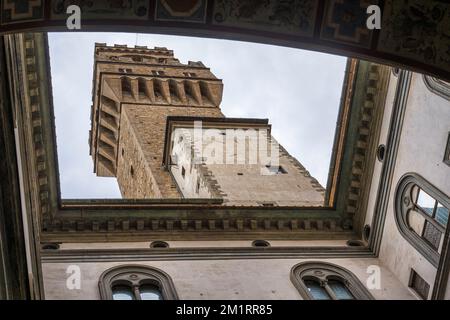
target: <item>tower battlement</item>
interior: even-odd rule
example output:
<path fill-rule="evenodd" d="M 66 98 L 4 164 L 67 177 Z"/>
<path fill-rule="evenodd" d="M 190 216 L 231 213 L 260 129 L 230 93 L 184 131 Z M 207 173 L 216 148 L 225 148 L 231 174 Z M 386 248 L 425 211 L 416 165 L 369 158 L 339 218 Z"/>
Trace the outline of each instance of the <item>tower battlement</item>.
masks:
<path fill-rule="evenodd" d="M 100 176 L 116 176 L 120 133 L 121 129 L 120 121 L 125 105 L 167 106 L 184 108 L 181 113 L 192 114 L 192 108 L 198 108 L 195 115 L 222 116 L 219 108 L 222 98 L 223 85 L 221 80 L 216 78 L 201 62 L 189 62 L 185 64 L 180 63 L 173 55 L 173 51 L 163 47 L 156 47 L 152 49 L 142 46 L 129 48 L 125 45 L 108 46 L 98 42 L 95 46 L 95 60 L 93 82 L 93 102 L 91 114 L 90 152 L 94 160 L 94 171 Z"/>

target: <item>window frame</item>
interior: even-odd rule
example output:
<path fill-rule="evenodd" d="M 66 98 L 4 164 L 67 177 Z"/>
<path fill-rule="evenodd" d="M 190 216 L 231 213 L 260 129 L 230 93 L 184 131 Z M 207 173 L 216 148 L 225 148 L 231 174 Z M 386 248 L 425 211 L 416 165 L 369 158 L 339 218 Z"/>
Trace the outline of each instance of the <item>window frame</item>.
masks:
<path fill-rule="evenodd" d="M 411 268 L 409 281 L 408 282 L 408 287 L 412 290 L 413 290 L 415 294 L 423 300 L 428 300 L 429 295 L 431 286 L 430 285 L 417 271 Z M 418 287 L 420 281 L 422 283 L 421 284 L 425 285 L 426 291 L 426 293 L 422 292 Z"/>
<path fill-rule="evenodd" d="M 436 228 L 437 227 L 442 233 L 444 237 L 447 227 L 439 224 L 432 216 L 436 210 L 436 202 L 431 216 L 424 212 L 417 204 L 417 195 L 413 198 L 413 188 L 417 187 L 425 192 L 437 202 L 448 209 L 450 208 L 450 201 L 449 197 L 421 176 L 415 173 L 407 173 L 400 179 L 396 189 L 395 196 L 394 214 L 397 227 L 401 235 L 423 256 L 434 266 L 438 267 L 440 257 L 439 248 L 436 249 L 428 240 L 423 237 L 423 234 L 420 235 L 410 227 L 408 220 L 410 211 L 415 209 L 415 212 L 417 212 Z"/>
<path fill-rule="evenodd" d="M 179 298 L 172 280 L 168 274 L 161 270 L 153 267 L 138 265 L 120 265 L 109 269 L 102 273 L 99 280 L 99 286 L 100 298 L 103 300 L 113 300 L 113 287 L 116 285 L 122 285 L 131 287 L 131 291 L 134 295 L 136 300 L 141 300 L 139 292 L 139 288 L 143 285 L 153 285 L 159 288 L 163 300 L 178 300 Z"/>
<path fill-rule="evenodd" d="M 435 77 L 431 76 L 423 75 L 423 79 L 426 86 L 430 91 L 443 98 L 447 100 L 450 100 L 450 83 L 448 83 Z"/>
<path fill-rule="evenodd" d="M 450 133 L 449 131 L 448 136 L 445 149 L 443 162 L 447 165 L 450 166 Z"/>
<path fill-rule="evenodd" d="M 291 269 L 291 280 L 304 300 L 315 300 L 313 296 L 310 292 L 304 280 L 316 281 L 325 288 L 325 290 L 332 300 L 339 300 L 333 290 L 328 286 L 327 282 L 330 280 L 336 280 L 341 282 L 348 290 L 355 300 L 374 300 L 374 298 L 370 292 L 352 272 L 340 266 L 326 262 L 311 261 L 297 264 Z"/>

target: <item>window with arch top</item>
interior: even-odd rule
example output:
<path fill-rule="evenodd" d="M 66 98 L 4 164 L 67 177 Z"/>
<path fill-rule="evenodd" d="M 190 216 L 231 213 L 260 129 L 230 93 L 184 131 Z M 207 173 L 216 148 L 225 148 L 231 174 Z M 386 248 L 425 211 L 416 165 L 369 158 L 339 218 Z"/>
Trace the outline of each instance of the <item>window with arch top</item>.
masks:
<path fill-rule="evenodd" d="M 291 271 L 291 280 L 303 298 L 307 300 L 369 300 L 374 299 L 370 293 L 353 273 L 337 265 L 323 262 L 304 262 L 294 266 Z"/>
<path fill-rule="evenodd" d="M 101 276 L 99 282 L 100 296 L 102 300 L 177 300 L 178 298 L 174 285 L 169 275 L 162 271 L 152 267 L 137 265 L 126 265 L 112 268 L 104 272 Z"/>
<path fill-rule="evenodd" d="M 414 173 L 408 173 L 401 178 L 397 186 L 395 202 L 395 220 L 398 228 L 403 237 L 420 253 L 435 266 L 438 266 L 440 254 L 441 253 L 445 232 L 449 217 L 450 199 L 445 194 L 419 175 Z"/>
<path fill-rule="evenodd" d="M 423 75 L 423 79 L 427 88 L 432 92 L 440 96 L 445 99 L 450 100 L 450 83 L 431 76 Z"/>

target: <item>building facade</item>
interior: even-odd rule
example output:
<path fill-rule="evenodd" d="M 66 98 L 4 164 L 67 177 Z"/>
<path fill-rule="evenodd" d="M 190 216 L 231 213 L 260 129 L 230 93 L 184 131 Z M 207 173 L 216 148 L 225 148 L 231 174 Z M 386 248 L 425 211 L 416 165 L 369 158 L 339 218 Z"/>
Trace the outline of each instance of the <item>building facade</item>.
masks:
<path fill-rule="evenodd" d="M 98 43 L 95 48 L 94 91 L 90 143 L 95 172 L 100 176 L 116 176 L 123 198 L 142 199 L 216 198 L 228 205 L 268 205 L 323 206 L 325 190 L 294 157 L 290 156 L 270 135 L 270 126 L 265 119 L 227 119 L 220 110 L 223 87 L 222 81 L 200 62 L 180 63 L 171 50 L 156 47 L 152 50 L 145 47 L 128 48 L 118 45 L 111 47 Z"/>
<path fill-rule="evenodd" d="M 257 172 L 233 162 L 225 173 L 196 154 L 195 122 L 202 119 L 202 130 L 210 130 L 226 138 L 213 144 L 220 149 L 231 129 L 258 129 L 265 133 L 264 145 L 271 145 L 270 127 L 266 121 L 255 119 L 228 119 L 220 111 L 222 84 L 206 67 L 198 63 L 180 64 L 170 50 L 97 46 L 90 148 L 98 176 L 117 176 L 124 200 L 64 200 L 59 197 L 51 95 L 48 79 L 48 54 L 45 34 L 9 35 L 5 40 L 7 58 L 4 67 L 13 81 L 3 92 L 11 101 L 10 115 L 2 115 L 3 124 L 16 123 L 17 165 L 23 193 L 30 200 L 22 203 L 23 219 L 29 222 L 24 245 L 26 249 L 28 282 L 23 287 L 32 286 L 33 297 L 44 299 L 424 299 L 450 299 L 449 272 L 449 226 L 450 85 L 436 78 L 361 60 L 348 59 L 328 183 L 325 190 L 280 146 L 280 164 L 257 162 Z M 238 174 L 269 179 L 279 187 L 300 184 L 309 191 L 302 189 L 278 203 L 253 193 L 240 199 L 228 185 L 252 183 L 251 179 L 241 182 Z M 310 206 L 303 201 L 316 196 L 318 200 Z M 12 241 L 4 240 L 1 248 L 10 248 Z M 202 133 L 199 145 L 208 149 Z M 252 150 L 250 138 L 245 149 Z M 286 177 L 286 182 L 272 180 Z"/>

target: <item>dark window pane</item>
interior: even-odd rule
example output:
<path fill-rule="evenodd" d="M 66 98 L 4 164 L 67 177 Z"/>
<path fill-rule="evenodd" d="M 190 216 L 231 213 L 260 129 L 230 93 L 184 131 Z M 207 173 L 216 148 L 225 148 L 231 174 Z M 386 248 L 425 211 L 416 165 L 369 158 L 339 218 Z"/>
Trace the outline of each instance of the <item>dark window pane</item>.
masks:
<path fill-rule="evenodd" d="M 437 222 L 438 222 L 445 227 L 447 225 L 449 217 L 449 209 L 446 208 L 441 205 L 443 204 L 438 203 L 436 214 L 436 218 Z"/>
<path fill-rule="evenodd" d="M 285 174 L 288 172 L 281 166 L 276 166 L 266 165 L 267 170 L 267 174 L 272 175 L 281 174 Z"/>
<path fill-rule="evenodd" d="M 112 289 L 113 296 L 113 300 L 134 300 L 135 298 L 132 290 L 131 287 L 127 286 L 114 286 Z"/>
<path fill-rule="evenodd" d="M 329 280 L 328 283 L 329 286 L 332 290 L 337 298 L 337 299 L 342 300 L 351 300 L 355 298 L 353 296 L 345 284 L 338 280 Z"/>
<path fill-rule="evenodd" d="M 427 240 L 435 249 L 438 249 L 439 247 L 440 242 L 442 233 L 434 226 L 430 223 L 425 221 L 425 225 L 423 233 L 423 238 Z"/>
<path fill-rule="evenodd" d="M 418 274 L 412 268 L 411 273 L 410 287 L 413 288 L 422 299 L 426 300 L 428 297 L 430 287 L 428 283 Z"/>
<path fill-rule="evenodd" d="M 140 296 L 142 300 L 163 300 L 162 295 L 158 287 L 157 287 L 153 285 L 142 285 L 140 288 Z"/>
<path fill-rule="evenodd" d="M 316 300 L 330 300 L 331 298 L 326 291 L 324 287 L 320 286 L 320 285 L 317 281 L 311 280 L 305 280 L 304 282 L 313 298 Z"/>

